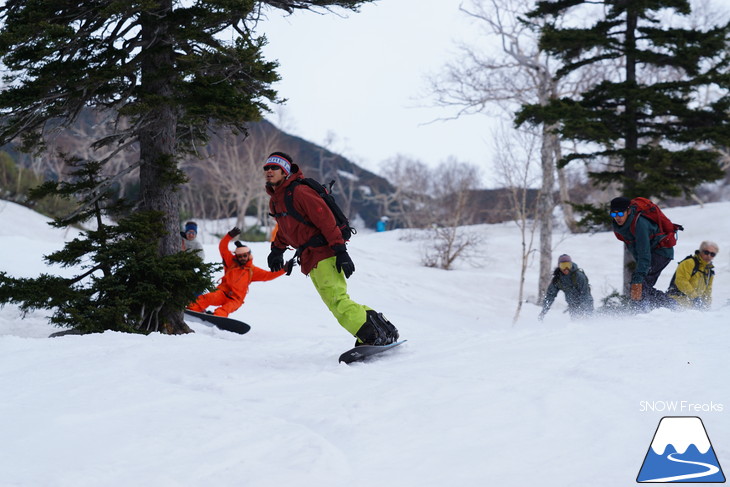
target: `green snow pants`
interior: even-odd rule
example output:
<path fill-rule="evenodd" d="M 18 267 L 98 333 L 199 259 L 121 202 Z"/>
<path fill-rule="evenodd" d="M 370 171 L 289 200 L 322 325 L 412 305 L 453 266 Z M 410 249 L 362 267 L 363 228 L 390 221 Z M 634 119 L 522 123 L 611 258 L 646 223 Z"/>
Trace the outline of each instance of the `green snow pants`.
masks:
<path fill-rule="evenodd" d="M 337 258 L 333 256 L 321 261 L 310 271 L 309 276 L 323 301 L 342 327 L 354 336 L 367 319 L 366 312 L 372 308 L 353 302 L 347 293 L 346 279 L 343 273 L 337 271 L 335 263 Z"/>

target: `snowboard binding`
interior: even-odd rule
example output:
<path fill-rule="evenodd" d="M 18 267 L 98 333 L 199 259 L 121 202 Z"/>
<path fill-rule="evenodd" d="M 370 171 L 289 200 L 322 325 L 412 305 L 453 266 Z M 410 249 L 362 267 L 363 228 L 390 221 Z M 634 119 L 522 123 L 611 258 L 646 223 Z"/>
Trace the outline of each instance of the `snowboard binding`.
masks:
<path fill-rule="evenodd" d="M 366 322 L 362 326 L 356 333 L 357 340 L 354 346 L 371 345 L 382 346 L 392 344 L 398 340 L 399 334 L 397 329 L 384 315 L 373 310 L 368 310 Z"/>

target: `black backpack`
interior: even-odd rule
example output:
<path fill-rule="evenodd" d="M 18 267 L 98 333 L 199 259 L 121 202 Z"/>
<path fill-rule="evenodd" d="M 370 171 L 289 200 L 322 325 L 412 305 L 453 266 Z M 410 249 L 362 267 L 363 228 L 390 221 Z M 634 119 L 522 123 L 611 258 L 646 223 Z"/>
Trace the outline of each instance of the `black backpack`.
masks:
<path fill-rule="evenodd" d="M 315 226 L 295 209 L 293 200 L 295 188 L 301 184 L 303 184 L 313 189 L 324 201 L 333 214 L 337 225 L 342 234 L 343 240 L 348 241 L 358 231 L 351 226 L 349 220 L 342 210 L 336 202 L 332 193 L 332 187 L 335 183 L 334 179 L 326 187 L 313 178 L 300 178 L 291 182 L 286 190 L 284 198 L 286 208 L 286 212 L 272 215 L 276 218 L 287 215 L 291 216 L 300 222 L 310 226 Z M 320 242 L 308 242 L 307 246 L 311 246 L 326 245 L 326 241 L 322 235 L 317 235 L 315 239 L 319 238 Z"/>

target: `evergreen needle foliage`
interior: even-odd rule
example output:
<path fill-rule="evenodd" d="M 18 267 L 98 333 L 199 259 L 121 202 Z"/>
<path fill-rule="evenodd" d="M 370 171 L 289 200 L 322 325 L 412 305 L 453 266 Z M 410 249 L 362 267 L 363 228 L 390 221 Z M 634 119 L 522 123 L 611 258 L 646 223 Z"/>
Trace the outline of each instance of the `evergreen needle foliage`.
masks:
<path fill-rule="evenodd" d="M 24 151 L 41 151 L 47 131 L 70 126 L 86 107 L 110 114 L 109 133 L 93 143 L 93 149 L 106 151 L 107 160 L 124 150 L 139 153 L 139 214 L 120 221 L 119 230 L 100 226 L 99 234 L 87 233 L 88 241 L 70 246 L 90 251 L 99 259 L 87 278 L 96 283 L 83 291 L 77 287 L 82 278 L 69 282 L 48 277 L 33 283 L 57 293 L 73 292 L 83 294 L 97 306 L 109 306 L 94 312 L 79 300 L 66 297 L 54 304 L 65 307 L 54 319 L 60 324 L 70 324 L 74 318 L 85 331 L 97 327 L 149 330 L 165 324 L 171 334 L 189 331 L 182 317 L 183 294 L 193 294 L 169 289 L 167 283 L 181 284 L 185 279 L 177 271 L 191 270 L 192 263 L 179 254 L 179 187 L 186 180 L 178 165 L 181 156 L 206 140 L 212 130 L 225 127 L 245 134 L 247 122 L 259 120 L 270 102 L 280 101 L 271 85 L 279 79 L 276 62 L 263 59 L 264 36 L 255 34 L 256 24 L 267 8 L 286 10 L 327 10 L 334 6 L 353 10 L 372 0 L 81 0 L 68 2 L 37 0 L 6 0 L 0 4 L 0 62 L 3 66 L 3 87 L 0 91 L 0 145 L 21 140 Z M 90 200 L 78 212 L 59 224 L 82 220 L 93 213 L 98 220 L 102 211 L 94 207 L 106 188 L 88 179 Z M 4 275 L 4 286 L 16 286 L 28 290 L 29 282 L 12 280 Z M 42 191 L 74 191 L 51 182 Z M 188 274 L 187 287 L 203 276 Z M 12 295 L 32 300 L 30 294 L 18 291 Z M 126 248 L 130 256 L 116 254 L 116 248 Z M 86 170 L 98 172 L 90 161 Z M 140 281 L 138 271 L 150 277 Z M 168 278 L 162 279 L 162 271 L 167 267 Z M 126 277 L 106 275 L 112 271 Z M 59 290 L 65 282 L 69 290 Z M 95 325 L 93 315 L 101 319 Z M 126 238 L 136 242 L 124 244 Z"/>
<path fill-rule="evenodd" d="M 101 165 L 94 161 L 73 160 L 69 162 L 75 182 L 62 183 L 48 182 L 33 192 L 36 197 L 54 194 L 70 198 L 74 195 L 82 195 L 78 211 L 66 218 L 57 218 L 51 225 L 61 227 L 89 220 L 95 220 L 96 229 L 82 232 L 80 237 L 66 243 L 64 249 L 47 255 L 44 259 L 48 264 L 83 269 L 81 274 L 68 278 L 44 274 L 36 278 L 15 278 L 0 272 L 0 303 L 17 303 L 24 313 L 36 309 L 54 310 L 51 322 L 60 326 L 73 328 L 83 333 L 98 332 L 109 330 L 132 332 L 166 331 L 167 323 L 159 313 L 166 306 L 181 309 L 194 300 L 197 295 L 211 288 L 213 265 L 204 263 L 195 253 L 181 252 L 159 257 L 159 238 L 165 231 L 160 214 L 155 212 L 135 212 L 128 216 L 121 216 L 117 225 L 105 223 L 109 216 L 120 216 L 126 207 L 123 201 L 110 201 L 110 193 L 99 189 L 110 186 L 109 180 L 98 177 Z"/>
<path fill-rule="evenodd" d="M 0 272 L 0 303 L 18 303 L 23 312 L 39 309 L 46 309 L 55 311 L 49 321 L 59 326 L 74 328 L 82 333 L 99 332 L 106 330 L 138 332 L 164 331 L 165 324 L 159 313 L 164 305 L 182 308 L 194 300 L 197 295 L 210 288 L 212 265 L 203 263 L 199 257 L 190 252 L 181 252 L 159 258 L 157 254 L 157 242 L 162 228 L 159 215 L 152 213 L 135 213 L 114 226 L 106 226 L 94 231 L 82 232 L 83 237 L 67 243 L 64 249 L 44 257 L 47 263 L 64 266 L 79 265 L 87 271 L 71 278 L 66 278 L 44 274 L 36 278 L 14 278 Z"/>
<path fill-rule="evenodd" d="M 730 144 L 730 91 L 728 43 L 730 24 L 700 30 L 663 26 L 660 15 L 669 12 L 687 16 L 691 7 L 686 0 L 654 0 L 647 2 L 616 0 L 591 1 L 560 0 L 539 2 L 529 16 L 547 20 L 547 26 L 541 33 L 540 46 L 563 64 L 557 76 L 567 78 L 580 70 L 593 69 L 595 82 L 576 97 L 557 99 L 545 106 L 524 105 L 516 122 L 555 124 L 561 137 L 577 142 L 580 151 L 566 155 L 559 164 L 563 166 L 577 159 L 592 164 L 589 176 L 601 188 L 616 184 L 627 197 L 677 196 L 690 193 L 698 184 L 723 177 L 717 150 Z M 559 28 L 550 19 L 562 18 L 586 19 L 585 9 L 592 5 L 595 21 L 588 27 Z"/>

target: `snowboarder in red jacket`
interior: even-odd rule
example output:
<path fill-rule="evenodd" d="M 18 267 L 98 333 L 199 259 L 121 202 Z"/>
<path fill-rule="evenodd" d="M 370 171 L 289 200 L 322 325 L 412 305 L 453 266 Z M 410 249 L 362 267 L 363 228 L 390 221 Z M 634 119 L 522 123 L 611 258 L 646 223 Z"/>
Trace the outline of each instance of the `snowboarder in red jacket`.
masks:
<path fill-rule="evenodd" d="M 288 247 L 296 248 L 302 273 L 309 276 L 323 301 L 343 328 L 356 337 L 356 345 L 386 345 L 398 340 L 398 330 L 383 315 L 366 306 L 354 302 L 348 295 L 346 281 L 356 269 L 347 251 L 347 247 L 332 212 L 323 199 L 312 188 L 300 183 L 293 189 L 288 188 L 292 182 L 304 175 L 288 154 L 274 151 L 267 159 L 263 167 L 266 180 L 266 189 L 270 197 L 270 213 L 276 218 L 278 229 L 268 257 L 269 268 L 273 271 L 284 269 L 284 253 Z M 285 197 L 287 191 L 292 191 L 294 209 L 310 224 L 302 222 L 287 213 Z"/>

